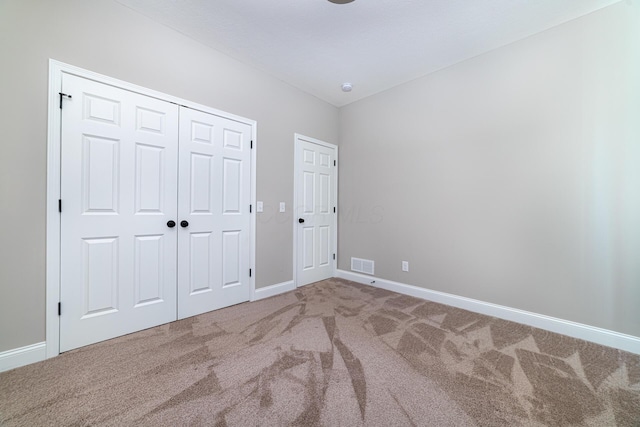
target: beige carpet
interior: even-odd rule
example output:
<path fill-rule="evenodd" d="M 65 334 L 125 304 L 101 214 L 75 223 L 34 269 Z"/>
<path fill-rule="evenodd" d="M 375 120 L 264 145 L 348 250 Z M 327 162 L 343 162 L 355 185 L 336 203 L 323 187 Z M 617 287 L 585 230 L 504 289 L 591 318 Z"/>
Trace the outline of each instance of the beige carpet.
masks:
<path fill-rule="evenodd" d="M 470 312 L 333 278 L 259 302 L 242 304 L 65 353 L 56 358 L 0 374 L 0 424 L 8 426 L 70 425 L 146 425 L 277 426 L 281 425 L 370 426 L 640 426 L 640 356 Z"/>

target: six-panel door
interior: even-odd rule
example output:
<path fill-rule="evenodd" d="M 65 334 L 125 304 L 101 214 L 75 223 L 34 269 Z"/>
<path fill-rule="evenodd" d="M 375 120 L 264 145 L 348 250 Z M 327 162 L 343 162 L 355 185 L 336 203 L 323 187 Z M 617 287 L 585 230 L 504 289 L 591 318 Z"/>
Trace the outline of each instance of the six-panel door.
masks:
<path fill-rule="evenodd" d="M 296 178 L 297 182 L 297 249 L 297 287 L 332 277 L 333 273 L 334 224 L 336 200 L 334 181 L 336 176 L 334 163 L 335 157 L 335 149 L 301 139 L 297 139 L 299 158 L 295 160 L 299 164 Z"/>
<path fill-rule="evenodd" d="M 176 253 L 177 229 L 167 228 L 167 221 L 176 219 L 177 195 L 178 110 L 175 105 L 92 81 L 65 74 L 63 78 L 63 92 L 74 95 L 65 104 L 62 113 L 61 194 L 63 212 L 61 216 L 61 289 L 60 352 L 175 320 L 176 316 Z"/>
<path fill-rule="evenodd" d="M 246 124 L 191 109 L 180 108 L 179 188 L 179 219 L 188 223 L 179 234 L 178 318 L 183 318 L 246 301 L 250 298 L 250 196 L 251 127 Z"/>

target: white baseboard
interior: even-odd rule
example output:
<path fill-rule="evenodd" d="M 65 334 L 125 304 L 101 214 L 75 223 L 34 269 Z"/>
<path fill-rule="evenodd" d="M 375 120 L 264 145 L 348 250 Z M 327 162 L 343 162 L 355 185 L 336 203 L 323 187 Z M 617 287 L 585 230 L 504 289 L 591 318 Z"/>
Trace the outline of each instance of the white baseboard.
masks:
<path fill-rule="evenodd" d="M 33 363 L 41 361 L 46 359 L 46 343 L 43 342 L 38 343 L 6 351 L 0 353 L 0 372 L 6 371 Z"/>
<path fill-rule="evenodd" d="M 284 282 L 256 289 L 252 301 L 256 301 L 290 291 L 296 288 L 293 280 Z"/>
<path fill-rule="evenodd" d="M 342 270 L 336 270 L 337 277 L 407 295 L 452 306 L 487 315 L 523 324 L 561 334 L 606 346 L 612 347 L 640 355 L 640 337 L 637 337 L 553 317 L 499 305 L 406 284 Z"/>
<path fill-rule="evenodd" d="M 0 372 L 7 371 L 19 367 L 47 359 L 46 348 L 46 342 L 42 342 L 2 352 L 0 352 Z M 289 281 L 261 288 L 255 290 L 252 301 L 256 301 L 290 291 L 295 289 L 295 285 L 293 281 Z"/>

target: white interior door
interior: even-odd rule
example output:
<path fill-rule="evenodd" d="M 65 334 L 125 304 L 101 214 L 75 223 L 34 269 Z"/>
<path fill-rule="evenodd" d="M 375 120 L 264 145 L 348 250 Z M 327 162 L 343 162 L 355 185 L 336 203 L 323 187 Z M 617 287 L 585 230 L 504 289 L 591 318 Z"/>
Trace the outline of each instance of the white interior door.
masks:
<path fill-rule="evenodd" d="M 178 227 L 169 228 L 167 222 L 177 219 L 177 185 L 178 107 L 173 104 L 64 73 L 61 90 L 72 97 L 64 102 L 61 137 L 61 255 L 60 276 L 61 283 L 60 352 L 171 321 L 176 319 L 176 246 Z"/>
<path fill-rule="evenodd" d="M 337 147 L 314 139 L 297 135 L 295 151 L 296 197 L 296 215 L 295 219 L 296 235 L 296 275 L 297 287 L 319 281 L 333 276 L 335 259 L 336 203 L 337 175 L 336 168 Z"/>
<path fill-rule="evenodd" d="M 250 265 L 251 141 L 252 129 L 250 125 L 192 109 L 180 107 L 179 189 L 179 219 L 180 224 L 178 260 L 179 281 L 178 290 L 178 317 L 183 318 L 250 300 Z"/>

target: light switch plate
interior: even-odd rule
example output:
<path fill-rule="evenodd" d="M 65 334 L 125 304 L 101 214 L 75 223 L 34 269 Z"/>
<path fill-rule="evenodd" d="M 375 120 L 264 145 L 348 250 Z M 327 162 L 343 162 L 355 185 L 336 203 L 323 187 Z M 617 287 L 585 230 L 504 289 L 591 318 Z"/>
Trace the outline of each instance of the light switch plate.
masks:
<path fill-rule="evenodd" d="M 257 212 L 263 212 L 263 201 L 257 201 Z"/>
<path fill-rule="evenodd" d="M 285 202 L 280 202 L 279 208 L 279 212 L 281 213 L 285 212 Z"/>
<path fill-rule="evenodd" d="M 407 272 L 409 271 L 409 265 L 408 261 L 402 261 L 402 271 Z"/>

